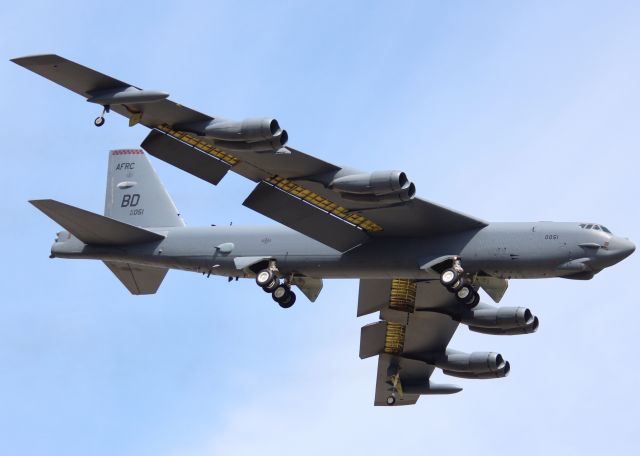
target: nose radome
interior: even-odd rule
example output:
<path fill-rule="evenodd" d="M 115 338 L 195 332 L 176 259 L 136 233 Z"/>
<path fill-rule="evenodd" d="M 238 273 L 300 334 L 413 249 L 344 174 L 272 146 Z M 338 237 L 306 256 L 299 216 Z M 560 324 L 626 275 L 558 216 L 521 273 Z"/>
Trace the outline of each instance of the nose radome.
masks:
<path fill-rule="evenodd" d="M 623 239 L 623 248 L 624 256 L 626 257 L 632 254 L 635 250 L 635 245 L 631 240 L 627 239 Z"/>
<path fill-rule="evenodd" d="M 624 238 L 616 238 L 614 243 L 612 243 L 613 253 L 619 262 L 620 261 L 626 258 L 630 255 L 635 251 L 635 244 L 628 239 Z"/>

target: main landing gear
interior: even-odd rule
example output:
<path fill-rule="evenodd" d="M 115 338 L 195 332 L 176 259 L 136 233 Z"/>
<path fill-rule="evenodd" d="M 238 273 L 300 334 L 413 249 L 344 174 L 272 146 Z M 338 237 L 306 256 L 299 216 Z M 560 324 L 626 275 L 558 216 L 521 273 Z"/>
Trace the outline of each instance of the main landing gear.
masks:
<path fill-rule="evenodd" d="M 271 293 L 273 300 L 279 304 L 283 308 L 290 308 L 296 302 L 296 294 L 291 290 L 291 286 L 288 279 L 286 279 L 281 282 L 277 275 L 278 271 L 275 262 L 271 262 L 268 268 L 259 271 L 256 277 L 256 282 L 266 293 Z"/>
<path fill-rule="evenodd" d="M 447 288 L 450 292 L 455 294 L 457 301 L 471 309 L 478 305 L 480 298 L 479 294 L 471 284 L 468 278 L 465 274 L 460 263 L 459 259 L 455 259 L 452 268 L 445 269 L 442 273 L 440 279 L 441 284 Z"/>

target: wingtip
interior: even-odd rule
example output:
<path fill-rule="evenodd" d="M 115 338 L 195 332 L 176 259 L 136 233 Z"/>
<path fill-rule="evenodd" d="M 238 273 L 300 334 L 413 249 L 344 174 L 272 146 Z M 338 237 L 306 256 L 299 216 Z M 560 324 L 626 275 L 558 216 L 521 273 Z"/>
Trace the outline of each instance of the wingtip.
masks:
<path fill-rule="evenodd" d="M 32 199 L 27 201 L 32 205 L 37 208 L 39 208 L 44 205 L 51 202 L 53 202 L 56 200 L 48 199 Z"/>
<path fill-rule="evenodd" d="M 9 60 L 12 62 L 22 66 L 26 66 L 33 63 L 44 64 L 52 63 L 64 60 L 62 57 L 56 54 L 45 53 L 41 54 L 36 54 L 28 55 L 12 58 Z"/>

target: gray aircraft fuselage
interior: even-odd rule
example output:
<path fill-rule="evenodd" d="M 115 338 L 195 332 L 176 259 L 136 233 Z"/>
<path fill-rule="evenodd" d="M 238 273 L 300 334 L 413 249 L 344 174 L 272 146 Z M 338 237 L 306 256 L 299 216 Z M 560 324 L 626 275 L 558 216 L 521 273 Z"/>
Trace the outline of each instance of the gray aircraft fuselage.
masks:
<path fill-rule="evenodd" d="M 246 277 L 252 275 L 242 270 L 242 258 L 266 258 L 276 260 L 280 271 L 284 274 L 296 273 L 318 278 L 403 278 L 418 279 L 430 277 L 429 269 L 421 267 L 438 258 L 449 255 L 458 255 L 466 271 L 473 274 L 483 272 L 500 278 L 536 278 L 559 277 L 578 279 L 589 279 L 604 268 L 617 263 L 631 254 L 636 248 L 630 240 L 575 222 L 522 222 L 518 223 L 492 223 L 481 229 L 429 238 L 378 239 L 343 253 L 287 228 L 279 226 L 232 226 L 147 228 L 165 236 L 162 241 L 126 246 L 111 247 L 89 246 L 65 232 L 60 233 L 52 248 L 52 257 L 92 259 L 118 261 L 190 271 L 230 277 Z"/>

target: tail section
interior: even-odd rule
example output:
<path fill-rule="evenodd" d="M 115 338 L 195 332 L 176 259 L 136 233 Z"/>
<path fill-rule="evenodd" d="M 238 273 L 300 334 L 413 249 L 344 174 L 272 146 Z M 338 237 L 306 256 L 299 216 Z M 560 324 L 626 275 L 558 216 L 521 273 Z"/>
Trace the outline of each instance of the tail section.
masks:
<path fill-rule="evenodd" d="M 143 151 L 138 149 L 110 150 L 105 205 L 105 216 L 132 225 L 142 227 L 175 227 L 184 226 L 185 224 L 177 209 Z"/>
<path fill-rule="evenodd" d="M 81 241 L 89 245 L 114 246 L 114 247 L 161 241 L 165 237 L 141 227 L 181 227 L 185 225 L 173 202 L 161 182 L 143 151 L 135 149 L 122 149 L 110 151 L 104 216 L 87 211 L 53 200 L 31 200 L 32 204 L 63 227 Z M 132 294 L 152 294 L 156 292 L 169 269 L 162 267 L 154 267 L 127 262 L 103 261 L 106 265 Z"/>

